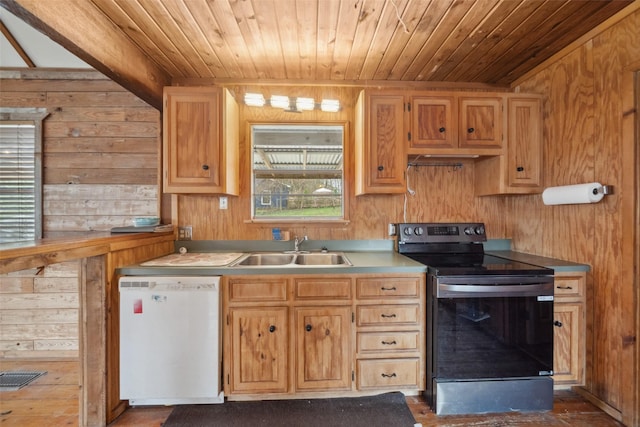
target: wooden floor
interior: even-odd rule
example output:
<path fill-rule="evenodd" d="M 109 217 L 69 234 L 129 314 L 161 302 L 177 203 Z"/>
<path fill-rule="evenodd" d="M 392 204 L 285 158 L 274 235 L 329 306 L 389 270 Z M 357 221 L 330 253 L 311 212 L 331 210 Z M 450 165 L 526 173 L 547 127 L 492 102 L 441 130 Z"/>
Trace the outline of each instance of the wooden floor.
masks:
<path fill-rule="evenodd" d="M 0 427 L 78 426 L 79 376 L 78 362 L 27 361 L 14 361 L 0 360 L 0 371 L 37 371 L 44 370 L 49 372 L 22 389 L 17 391 L 0 391 Z M 569 426 L 594 427 L 623 426 L 612 418 L 578 395 L 569 391 L 560 391 L 555 394 L 553 411 L 542 413 L 520 413 L 456 416 L 436 416 L 420 396 L 407 396 L 407 403 L 417 422 L 425 427 L 432 426 L 460 427 L 475 426 L 489 427 L 500 426 Z M 171 412 L 172 407 L 141 407 L 129 409 L 109 426 L 121 427 L 126 426 L 134 427 L 161 426 Z"/>

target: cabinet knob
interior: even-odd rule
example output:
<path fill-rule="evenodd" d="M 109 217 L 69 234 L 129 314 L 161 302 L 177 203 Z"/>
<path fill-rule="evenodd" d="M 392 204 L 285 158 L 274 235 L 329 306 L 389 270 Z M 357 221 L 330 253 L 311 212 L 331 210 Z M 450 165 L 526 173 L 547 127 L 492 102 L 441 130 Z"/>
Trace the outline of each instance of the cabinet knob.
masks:
<path fill-rule="evenodd" d="M 467 129 L 468 134 L 469 133 L 472 133 L 476 130 L 472 127 L 471 127 Z"/>
<path fill-rule="evenodd" d="M 439 130 L 440 133 L 444 133 L 446 131 L 445 127 L 440 127 Z"/>
<path fill-rule="evenodd" d="M 520 166 L 519 166 L 515 169 L 519 172 L 520 172 L 524 171 L 524 167 Z"/>
<path fill-rule="evenodd" d="M 378 172 L 379 171 L 383 171 L 384 170 L 384 166 L 380 165 L 377 167 Z"/>
<path fill-rule="evenodd" d="M 204 170 L 208 170 L 209 168 L 210 167 L 206 164 L 204 164 L 203 166 L 202 164 L 202 169 Z"/>
<path fill-rule="evenodd" d="M 555 324 L 553 325 L 557 327 L 561 327 L 563 326 L 562 322 L 556 320 L 553 324 Z"/>
<path fill-rule="evenodd" d="M 305 326 L 305 330 L 308 332 L 312 330 L 312 325 L 308 324 Z"/>
<path fill-rule="evenodd" d="M 276 327 L 273 325 L 272 324 L 269 328 L 269 332 L 272 333 L 276 330 Z"/>

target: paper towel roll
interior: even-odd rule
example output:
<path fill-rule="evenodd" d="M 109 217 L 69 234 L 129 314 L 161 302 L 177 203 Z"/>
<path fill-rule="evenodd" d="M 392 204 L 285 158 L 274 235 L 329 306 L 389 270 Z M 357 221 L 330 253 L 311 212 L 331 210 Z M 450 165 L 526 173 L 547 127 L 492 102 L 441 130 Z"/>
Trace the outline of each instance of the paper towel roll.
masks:
<path fill-rule="evenodd" d="M 602 187 L 601 183 L 596 182 L 592 183 L 552 187 L 545 189 L 542 194 L 543 201 L 545 205 L 575 204 L 598 203 L 604 196 L 603 192 L 599 191 Z"/>

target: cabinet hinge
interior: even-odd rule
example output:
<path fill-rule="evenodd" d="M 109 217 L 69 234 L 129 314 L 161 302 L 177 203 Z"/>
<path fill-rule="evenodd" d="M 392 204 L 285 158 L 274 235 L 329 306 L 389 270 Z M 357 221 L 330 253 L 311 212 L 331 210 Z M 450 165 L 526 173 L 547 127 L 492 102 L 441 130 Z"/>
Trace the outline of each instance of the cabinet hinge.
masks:
<path fill-rule="evenodd" d="M 229 325 L 230 323 L 229 314 L 227 314 L 226 317 L 226 324 Z"/>
<path fill-rule="evenodd" d="M 230 382 L 230 377 L 228 373 L 227 375 L 227 383 L 229 386 Z"/>
<path fill-rule="evenodd" d="M 355 373 L 352 369 L 352 381 L 355 381 Z"/>
<path fill-rule="evenodd" d="M 405 103 L 405 108 L 407 112 L 410 112 L 411 110 L 411 104 L 409 103 Z"/>
<path fill-rule="evenodd" d="M 352 323 L 356 322 L 355 321 L 355 314 L 356 313 L 352 312 Z"/>
<path fill-rule="evenodd" d="M 411 141 L 411 132 L 408 132 L 408 141 Z"/>

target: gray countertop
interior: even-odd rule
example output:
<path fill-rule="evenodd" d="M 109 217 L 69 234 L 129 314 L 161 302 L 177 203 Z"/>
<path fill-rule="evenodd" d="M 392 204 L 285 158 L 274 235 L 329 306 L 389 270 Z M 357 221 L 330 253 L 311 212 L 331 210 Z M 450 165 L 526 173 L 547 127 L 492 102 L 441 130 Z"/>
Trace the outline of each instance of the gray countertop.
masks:
<path fill-rule="evenodd" d="M 585 271 L 586 272 L 590 270 L 590 266 L 588 265 L 558 259 L 535 255 L 508 250 L 500 250 L 498 251 L 488 251 L 485 253 L 492 255 L 534 265 L 550 268 L 557 272 Z"/>
<path fill-rule="evenodd" d="M 323 241 L 310 240 L 303 243 L 302 249 L 315 252 L 324 247 L 333 252 L 339 251 L 344 253 L 352 265 L 346 266 L 224 266 L 217 267 L 187 266 L 176 266 L 166 267 L 133 265 L 119 268 L 118 273 L 122 275 L 245 275 L 258 274 L 330 274 L 415 273 L 425 273 L 427 266 L 395 252 L 393 240 Z M 240 252 L 245 253 L 291 250 L 292 242 L 275 241 L 175 241 L 176 252 L 183 246 L 190 252 Z M 488 254 L 554 269 L 554 271 L 590 271 L 588 265 L 508 250 L 510 241 L 506 240 L 490 241 L 486 248 Z"/>
<path fill-rule="evenodd" d="M 118 269 L 118 273 L 122 275 L 235 275 L 260 274 L 343 274 L 366 273 L 422 273 L 426 271 L 426 266 L 418 262 L 412 260 L 393 251 L 362 251 L 356 252 L 342 251 L 352 264 L 351 266 L 251 266 L 194 267 L 184 266 L 163 267 L 134 265 Z"/>

